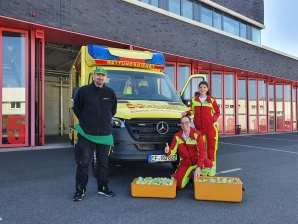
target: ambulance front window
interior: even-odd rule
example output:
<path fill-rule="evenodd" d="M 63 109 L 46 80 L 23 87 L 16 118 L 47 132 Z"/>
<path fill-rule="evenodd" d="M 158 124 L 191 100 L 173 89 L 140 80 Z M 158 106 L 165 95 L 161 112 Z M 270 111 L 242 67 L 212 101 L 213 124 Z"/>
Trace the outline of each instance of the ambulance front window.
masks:
<path fill-rule="evenodd" d="M 158 82 L 159 92 L 158 90 L 159 94 L 161 94 L 167 97 L 167 98 L 171 98 L 171 90 L 169 89 L 169 85 L 167 85 L 166 81 L 163 79 L 158 79 L 157 82 Z"/>
<path fill-rule="evenodd" d="M 108 70 L 108 78 L 105 84 L 114 90 L 118 99 L 137 100 L 165 101 L 176 102 L 181 102 L 179 97 L 170 80 L 168 76 L 156 73 L 137 72 L 131 71 Z"/>

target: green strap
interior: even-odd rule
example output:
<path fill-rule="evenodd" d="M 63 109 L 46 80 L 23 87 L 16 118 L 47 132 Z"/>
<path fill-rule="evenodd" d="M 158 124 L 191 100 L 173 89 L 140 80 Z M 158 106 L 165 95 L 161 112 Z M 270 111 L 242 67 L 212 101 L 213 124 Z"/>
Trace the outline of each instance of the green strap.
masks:
<path fill-rule="evenodd" d="M 103 136 L 97 136 L 86 134 L 83 130 L 79 124 L 76 124 L 75 126 L 75 130 L 76 130 L 85 138 L 97 144 L 107 145 L 112 146 L 114 145 L 113 135 L 112 134 Z"/>

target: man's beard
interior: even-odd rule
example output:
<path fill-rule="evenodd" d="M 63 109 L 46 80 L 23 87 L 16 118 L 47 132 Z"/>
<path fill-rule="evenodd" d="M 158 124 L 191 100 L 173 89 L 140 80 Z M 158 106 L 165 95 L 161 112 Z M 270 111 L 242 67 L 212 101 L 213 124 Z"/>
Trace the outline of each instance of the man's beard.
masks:
<path fill-rule="evenodd" d="M 95 82 L 96 86 L 101 86 L 105 83 L 102 81 L 98 81 L 96 80 Z"/>

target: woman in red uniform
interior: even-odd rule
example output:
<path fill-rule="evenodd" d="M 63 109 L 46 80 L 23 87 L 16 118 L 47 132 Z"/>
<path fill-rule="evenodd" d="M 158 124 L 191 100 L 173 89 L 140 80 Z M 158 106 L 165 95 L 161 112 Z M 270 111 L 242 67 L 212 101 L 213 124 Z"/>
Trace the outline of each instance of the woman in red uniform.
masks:
<path fill-rule="evenodd" d="M 220 111 L 215 99 L 210 95 L 209 87 L 207 81 L 201 81 L 198 86 L 199 90 L 199 94 L 192 98 L 190 110 L 182 113 L 183 116 L 187 115 L 189 116 L 194 115 L 194 119 L 193 119 L 195 127 L 202 135 L 206 143 L 207 149 L 207 154 L 208 158 L 212 161 L 213 165 L 211 170 L 205 169 L 202 170 L 201 175 L 206 176 L 215 176 L 216 172 L 216 152 L 218 145 L 218 131 L 215 123 L 220 115 Z"/>
<path fill-rule="evenodd" d="M 185 187 L 189 180 L 190 180 L 192 171 L 195 169 L 194 176 L 198 178 L 200 177 L 201 169 L 205 167 L 212 168 L 212 162 L 208 159 L 206 159 L 206 153 L 205 144 L 200 132 L 191 128 L 191 121 L 189 117 L 185 116 L 181 118 L 181 125 L 182 129 L 175 135 L 170 146 L 169 147 L 167 142 L 165 149 L 167 156 L 176 154 L 177 150 L 178 150 L 180 158 L 180 162 L 178 167 L 174 175 L 173 175 L 177 182 L 177 189 L 181 189 Z"/>

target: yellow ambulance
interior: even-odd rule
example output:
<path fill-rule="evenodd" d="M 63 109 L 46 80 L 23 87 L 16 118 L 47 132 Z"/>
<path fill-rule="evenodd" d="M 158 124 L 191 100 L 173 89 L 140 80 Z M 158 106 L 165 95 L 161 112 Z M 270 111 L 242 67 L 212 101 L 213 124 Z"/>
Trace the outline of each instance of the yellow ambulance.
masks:
<path fill-rule="evenodd" d="M 171 161 L 174 167 L 176 164 L 177 156 L 169 157 L 165 157 L 164 150 L 166 143 L 170 144 L 173 137 L 180 129 L 180 120 L 183 111 L 187 110 L 191 99 L 194 95 L 198 88 L 198 83 L 204 79 L 204 75 L 193 75 L 188 79 L 187 83 L 182 90 L 181 95 L 177 93 L 170 79 L 163 71 L 165 67 L 165 59 L 163 53 L 145 51 L 141 51 L 113 48 L 95 45 L 82 46 L 82 47 L 70 71 L 70 94 L 72 97 L 70 108 L 73 107 L 75 95 L 79 87 L 90 84 L 93 80 L 92 73 L 96 66 L 104 67 L 108 74 L 105 85 L 111 88 L 115 91 L 117 98 L 117 112 L 111 121 L 113 131 L 114 143 L 113 152 L 110 158 L 110 163 L 135 162 L 147 162 L 151 163 L 156 162 Z M 79 122 L 71 108 L 70 111 L 69 136 L 74 147 L 76 146 L 77 138 L 77 132 L 73 126 Z M 183 95 L 183 101 L 180 99 Z"/>

